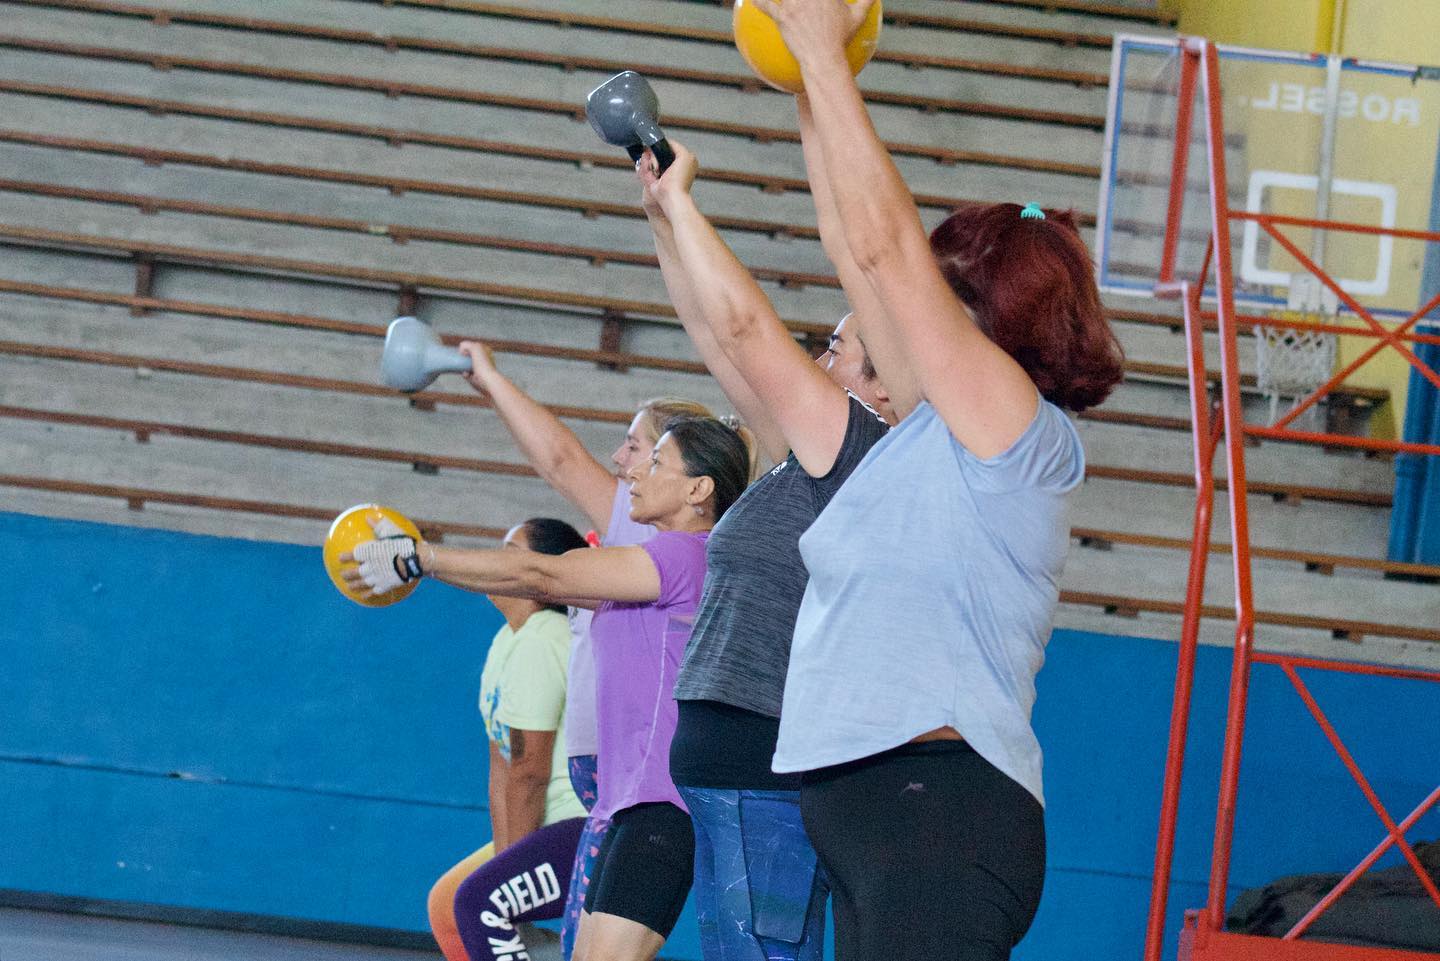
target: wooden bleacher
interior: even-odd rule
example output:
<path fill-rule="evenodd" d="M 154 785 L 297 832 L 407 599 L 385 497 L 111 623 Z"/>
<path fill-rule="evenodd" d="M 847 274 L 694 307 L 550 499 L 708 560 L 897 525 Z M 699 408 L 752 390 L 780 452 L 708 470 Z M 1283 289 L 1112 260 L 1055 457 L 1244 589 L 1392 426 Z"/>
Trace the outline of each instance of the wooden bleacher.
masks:
<path fill-rule="evenodd" d="M 802 340 L 821 339 L 843 306 L 818 243 L 788 98 L 760 87 L 733 54 L 722 5 L 620 0 L 599 13 L 583 0 L 537 0 L 524 6 L 455 0 L 376 3 L 283 0 L 265 8 L 224 0 L 196 3 L 0 0 L 8 18 L 0 36 L 0 164 L 0 372 L 0 505 L 65 515 L 313 543 L 337 509 L 380 497 L 412 511 L 429 534 L 483 543 L 528 513 L 573 513 L 524 466 L 482 398 L 452 380 L 409 399 L 379 387 L 372 374 L 385 321 L 398 312 L 419 312 L 453 339 L 479 335 L 496 347 L 502 366 L 560 414 L 602 459 L 638 400 L 658 393 L 684 393 L 722 407 L 666 304 L 627 158 L 597 142 L 579 117 L 584 92 L 616 69 L 636 65 L 657 82 L 667 128 L 699 151 L 704 171 L 696 193 Z M 1171 27 L 1150 11 L 1070 0 L 892 1 L 883 53 L 862 77 L 874 116 L 931 222 L 959 201 L 1006 195 L 1074 209 L 1092 227 L 1110 34 Z M 1112 319 L 1131 359 L 1113 402 L 1080 418 L 1091 467 L 1076 504 L 1061 623 L 1124 633 L 1171 633 L 1180 605 L 1192 500 L 1182 341 L 1169 307 L 1112 304 Z M 1382 562 L 1391 482 L 1390 463 L 1266 442 L 1251 451 L 1252 510 L 1265 623 L 1292 645 L 1438 641 L 1434 570 Z M 1207 602 L 1222 622 L 1228 578 L 1213 572 Z M 1364 409 L 1386 403 L 1384 392 L 1347 390 L 1345 402 Z"/>

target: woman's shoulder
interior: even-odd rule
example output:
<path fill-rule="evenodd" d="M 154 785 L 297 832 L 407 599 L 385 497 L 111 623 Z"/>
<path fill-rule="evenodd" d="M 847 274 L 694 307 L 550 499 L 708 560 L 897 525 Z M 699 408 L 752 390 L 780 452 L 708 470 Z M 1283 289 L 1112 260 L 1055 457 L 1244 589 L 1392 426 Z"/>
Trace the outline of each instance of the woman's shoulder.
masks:
<path fill-rule="evenodd" d="M 1024 431 L 1003 451 L 989 458 L 977 457 L 956 440 L 953 445 L 961 453 L 960 464 L 969 474 L 986 477 L 987 482 L 1005 489 L 1038 488 L 1063 492 L 1070 490 L 1082 480 L 1085 463 L 1083 443 L 1069 415 L 1052 402 L 1040 396 L 1034 415 Z"/>
<path fill-rule="evenodd" d="M 570 623 L 567 615 L 548 608 L 542 608 L 531 615 L 516 634 L 519 641 L 562 634 L 568 638 L 570 631 Z"/>
<path fill-rule="evenodd" d="M 656 550 L 682 552 L 698 549 L 703 550 L 711 531 L 684 531 L 672 530 L 659 532 L 644 542 L 640 546 L 653 554 Z"/>
<path fill-rule="evenodd" d="M 659 606 L 664 607 L 698 598 L 699 586 L 703 581 L 707 565 L 706 548 L 709 532 L 666 531 L 658 534 L 642 545 L 654 564 L 660 579 L 660 596 L 655 603 Z"/>
<path fill-rule="evenodd" d="M 657 534 L 641 545 L 662 574 L 668 569 L 682 568 L 698 565 L 703 569 L 706 562 L 706 546 L 710 532 L 676 531 L 665 531 Z"/>

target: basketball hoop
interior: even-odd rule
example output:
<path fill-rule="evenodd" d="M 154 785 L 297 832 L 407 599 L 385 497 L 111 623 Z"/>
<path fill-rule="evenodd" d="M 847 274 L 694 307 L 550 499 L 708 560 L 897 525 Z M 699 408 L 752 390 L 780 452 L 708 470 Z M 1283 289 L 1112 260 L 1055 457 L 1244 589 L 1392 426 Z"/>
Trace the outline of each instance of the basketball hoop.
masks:
<path fill-rule="evenodd" d="M 1286 412 L 1329 380 L 1334 372 L 1337 340 L 1336 334 L 1286 327 L 1256 326 L 1254 330 L 1256 353 L 1257 388 L 1269 399 L 1271 425 L 1278 421 L 1282 397 L 1290 399 Z M 1338 309 L 1338 297 L 1310 273 L 1299 273 L 1292 276 L 1286 310 L 1273 313 L 1279 319 L 1315 323 L 1333 321 Z M 1323 400 L 1301 416 L 1319 421 L 1322 416 Z"/>

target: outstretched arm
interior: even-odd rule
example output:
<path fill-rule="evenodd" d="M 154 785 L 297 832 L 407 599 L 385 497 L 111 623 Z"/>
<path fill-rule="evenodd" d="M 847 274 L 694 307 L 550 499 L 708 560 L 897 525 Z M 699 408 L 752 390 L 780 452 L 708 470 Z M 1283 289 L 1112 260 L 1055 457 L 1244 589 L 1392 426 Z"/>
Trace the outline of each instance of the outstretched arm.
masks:
<path fill-rule="evenodd" d="M 377 537 L 357 544 L 351 551 L 340 554 L 340 561 L 356 565 L 343 570 L 340 575 L 354 590 L 368 589 L 377 597 L 417 578 L 428 575 L 470 591 L 588 607 L 597 601 L 645 602 L 659 599 L 661 584 L 658 570 L 646 550 L 637 546 L 574 550 L 561 555 L 506 549 L 463 549 L 439 547 L 427 541 L 414 539 L 377 511 L 366 518 Z"/>
<path fill-rule="evenodd" d="M 814 477 L 829 473 L 844 441 L 850 406 L 845 391 L 822 372 L 784 326 L 767 297 L 697 207 L 689 192 L 697 170 L 694 155 L 672 139 L 676 160 L 661 178 L 650 178 L 645 190 L 663 211 L 671 229 L 675 250 L 715 341 L 766 410 L 803 469 Z"/>
<path fill-rule="evenodd" d="M 478 341 L 464 341 L 458 349 L 472 358 L 473 370 L 465 376 L 475 389 L 488 397 L 527 461 L 547 483 L 578 508 L 602 536 L 606 534 L 615 495 L 616 479 L 583 445 L 578 437 L 553 414 L 498 371 L 488 348 Z"/>
<path fill-rule="evenodd" d="M 860 333 L 882 378 L 902 411 L 921 397 L 934 405 L 954 436 L 977 456 L 990 457 L 1006 450 L 1035 416 L 1037 393 L 1026 372 L 979 329 L 936 267 L 914 200 L 873 127 L 842 50 L 865 16 L 873 0 L 845 3 L 838 0 L 755 0 L 756 4 L 778 22 L 787 45 L 799 61 L 830 191 L 849 251 L 883 307 L 885 320 Z M 906 384 L 907 375 L 916 396 L 895 398 L 895 384 Z"/>
<path fill-rule="evenodd" d="M 480 550 L 435 547 L 423 545 L 421 554 L 426 574 L 466 590 L 535 599 L 555 603 L 610 601 L 645 602 L 657 600 L 660 594 L 660 577 L 652 559 L 641 547 L 633 546 L 575 550 L 559 556 L 530 551 Z"/>

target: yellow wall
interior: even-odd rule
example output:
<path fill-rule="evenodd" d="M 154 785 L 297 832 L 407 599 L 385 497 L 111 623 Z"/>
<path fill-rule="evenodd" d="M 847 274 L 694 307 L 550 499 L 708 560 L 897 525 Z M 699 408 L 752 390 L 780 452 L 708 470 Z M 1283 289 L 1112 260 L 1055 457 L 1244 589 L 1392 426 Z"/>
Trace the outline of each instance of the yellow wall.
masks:
<path fill-rule="evenodd" d="M 1440 63 L 1440 3 L 1435 0 L 1162 0 L 1161 7 L 1179 15 L 1179 30 L 1183 33 L 1204 36 L 1222 43 L 1307 52 L 1332 49 L 1347 56 L 1404 63 Z M 1382 410 L 1372 426 L 1377 436 L 1395 436 L 1402 417 L 1411 366 L 1393 350 L 1385 349 L 1350 378 L 1350 384 L 1387 388 L 1395 402 Z M 1384 136 L 1371 140 L 1368 151 L 1379 157 L 1410 157 L 1411 173 L 1394 172 L 1399 179 L 1425 181 L 1433 179 L 1435 155 L 1416 156 L 1387 142 Z M 1345 363 L 1373 344 L 1373 338 L 1347 338 L 1339 346 L 1340 362 Z M 1397 249 L 1397 255 L 1423 256 L 1418 243 Z M 1355 141 L 1341 145 L 1341 153 L 1354 153 Z M 1332 234 L 1332 246 L 1343 249 L 1344 242 Z M 1284 128 L 1278 126 L 1271 131 L 1278 136 Z M 1372 217 L 1363 215 L 1353 218 L 1368 221 Z"/>
<path fill-rule="evenodd" d="M 1321 6 L 1331 0 L 1170 0 L 1161 7 L 1180 15 L 1179 29 L 1183 33 L 1207 37 L 1217 42 L 1266 48 L 1309 51 L 1314 49 Z M 1421 4 L 1427 0 L 1413 0 Z"/>
<path fill-rule="evenodd" d="M 1340 23 L 1338 52 L 1348 56 L 1403 63 L 1440 64 L 1440 46 L 1435 38 L 1440 34 L 1440 3 L 1435 0 L 1160 0 L 1160 8 L 1179 16 L 1179 32 L 1207 37 L 1221 43 L 1310 52 L 1329 50 L 1333 24 Z"/>
<path fill-rule="evenodd" d="M 1432 0 L 1346 0 L 1344 6 L 1342 39 L 1340 52 L 1350 56 L 1407 63 L 1430 64 L 1440 63 L 1440 4 Z"/>

